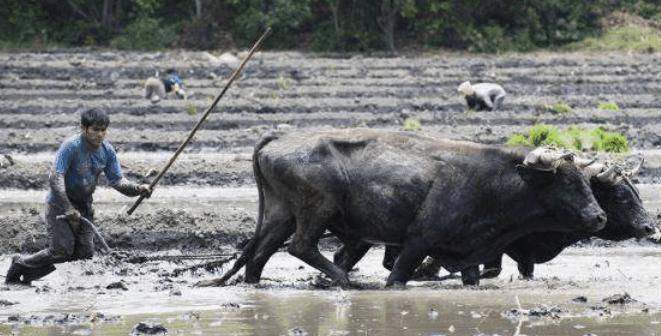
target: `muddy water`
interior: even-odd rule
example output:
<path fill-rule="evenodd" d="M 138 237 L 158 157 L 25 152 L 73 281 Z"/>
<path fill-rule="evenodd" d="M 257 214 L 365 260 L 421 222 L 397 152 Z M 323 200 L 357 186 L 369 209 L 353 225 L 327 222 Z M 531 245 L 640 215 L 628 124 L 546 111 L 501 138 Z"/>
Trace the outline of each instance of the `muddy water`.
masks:
<path fill-rule="evenodd" d="M 572 248 L 552 262 L 537 267 L 537 280 L 523 281 L 516 278 L 516 266 L 506 258 L 500 279 L 486 280 L 478 289 L 462 289 L 457 279 L 440 283 L 426 282 L 411 282 L 407 289 L 383 290 L 383 281 L 388 274 L 380 267 L 381 249 L 371 251 L 352 274 L 352 279 L 362 290 L 323 289 L 314 286 L 317 272 L 286 253 L 277 253 L 267 265 L 262 283 L 256 286 L 242 284 L 221 288 L 194 288 L 190 285 L 199 279 L 213 276 L 206 273 L 188 274 L 178 278 L 166 278 L 158 273 L 177 266 L 164 262 L 141 265 L 122 265 L 98 268 L 99 261 L 62 264 L 57 271 L 28 288 L 22 287 L 0 292 L 0 298 L 17 304 L 0 308 L 0 334 L 35 335 L 127 335 L 139 321 L 158 322 L 169 330 L 169 334 L 202 335 L 236 334 L 245 335 L 513 335 L 518 328 L 521 335 L 661 335 L 661 300 L 657 283 L 661 273 L 661 252 L 655 247 L 629 246 L 612 248 Z M 601 301 L 608 296 L 627 292 L 638 301 L 623 305 L 611 305 Z M 128 290 L 106 289 L 107 284 L 123 280 Z M 99 313 L 106 317 L 92 324 L 86 315 Z M 572 302 L 577 296 L 584 296 L 588 302 Z M 9 260 L 5 256 L 0 264 L 4 270 Z M 71 314 L 68 320 L 58 322 L 66 312 Z M 18 316 L 18 322 L 7 322 L 11 316 Z M 172 290 L 179 290 L 182 295 L 173 295 Z M 511 313 L 516 308 L 525 314 Z"/>

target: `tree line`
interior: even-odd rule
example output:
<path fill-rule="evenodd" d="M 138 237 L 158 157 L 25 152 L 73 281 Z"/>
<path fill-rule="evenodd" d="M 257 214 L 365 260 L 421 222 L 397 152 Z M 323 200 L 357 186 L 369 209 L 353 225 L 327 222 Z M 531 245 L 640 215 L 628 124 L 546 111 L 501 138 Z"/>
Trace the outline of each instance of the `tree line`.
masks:
<path fill-rule="evenodd" d="M 154 50 L 169 48 L 208 49 L 225 49 L 249 46 L 266 26 L 273 27 L 274 35 L 267 42 L 270 49 L 342 52 L 361 51 L 398 51 L 443 48 L 480 52 L 523 51 L 564 45 L 598 33 L 601 19 L 614 11 L 629 11 L 644 18 L 659 19 L 661 14 L 657 0 L 339 0 L 3 0 L 0 9 L 0 48 L 22 48 L 98 46 L 125 49 Z"/>

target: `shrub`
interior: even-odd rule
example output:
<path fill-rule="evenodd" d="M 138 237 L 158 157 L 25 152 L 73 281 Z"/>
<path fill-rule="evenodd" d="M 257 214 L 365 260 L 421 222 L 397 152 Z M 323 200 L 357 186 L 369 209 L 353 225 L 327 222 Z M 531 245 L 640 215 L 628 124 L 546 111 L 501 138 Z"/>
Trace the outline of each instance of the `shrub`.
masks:
<path fill-rule="evenodd" d="M 606 110 L 615 111 L 619 111 L 619 107 L 616 102 L 612 102 L 608 101 L 610 102 L 599 102 L 598 107 L 599 109 Z"/>
<path fill-rule="evenodd" d="M 570 50 L 593 51 L 615 51 L 613 50 L 644 52 L 652 53 L 661 50 L 661 29 L 650 27 L 627 26 L 614 28 L 603 33 L 602 35 L 586 39 L 582 41 L 570 44 L 565 49 Z"/>
<path fill-rule="evenodd" d="M 420 121 L 416 118 L 412 117 L 409 117 L 404 120 L 403 127 L 403 129 L 409 131 L 416 131 L 421 129 L 421 125 Z"/>
<path fill-rule="evenodd" d="M 147 17 L 142 17 L 129 24 L 119 36 L 111 41 L 112 46 L 119 49 L 144 50 L 157 50 L 170 47 L 176 39 L 176 36 L 173 28 L 162 25 L 160 21 L 156 19 Z"/>

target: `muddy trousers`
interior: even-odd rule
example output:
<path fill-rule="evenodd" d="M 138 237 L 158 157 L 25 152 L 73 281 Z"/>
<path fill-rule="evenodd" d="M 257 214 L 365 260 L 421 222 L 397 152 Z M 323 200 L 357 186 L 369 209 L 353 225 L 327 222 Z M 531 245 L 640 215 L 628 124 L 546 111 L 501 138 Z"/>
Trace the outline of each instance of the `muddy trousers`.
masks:
<path fill-rule="evenodd" d="M 18 259 L 16 263 L 34 270 L 32 273 L 42 277 L 48 274 L 54 270 L 53 264 L 61 263 L 74 260 L 92 258 L 94 251 L 94 233 L 88 225 L 71 225 L 67 219 L 56 219 L 57 216 L 64 215 L 64 211 L 56 206 L 47 202 L 45 212 L 45 217 L 50 237 L 50 242 L 49 247 L 38 252 L 27 256 L 23 256 Z M 90 203 L 86 204 L 72 204 L 83 216 L 93 222 L 93 210 Z M 33 276 L 32 280 L 37 280 Z"/>

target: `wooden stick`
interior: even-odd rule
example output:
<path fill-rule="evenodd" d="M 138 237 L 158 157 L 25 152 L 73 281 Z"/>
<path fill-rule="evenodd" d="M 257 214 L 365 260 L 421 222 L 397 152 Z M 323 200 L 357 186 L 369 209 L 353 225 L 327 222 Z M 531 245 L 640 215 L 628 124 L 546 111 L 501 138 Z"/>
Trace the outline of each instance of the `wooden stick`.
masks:
<path fill-rule="evenodd" d="M 249 59 L 258 49 L 271 32 L 271 28 L 267 28 L 266 30 L 253 46 L 247 56 L 243 60 L 239 66 L 234 72 L 223 89 L 199 120 L 183 143 L 179 147 L 164 168 L 159 173 L 156 177 L 150 184 L 150 190 L 154 188 L 161 178 L 174 162 L 192 138 L 201 125 L 216 106 L 218 102 L 223 96 L 233 82 L 238 76 Z M 130 216 L 145 197 L 141 195 L 127 212 Z"/>

